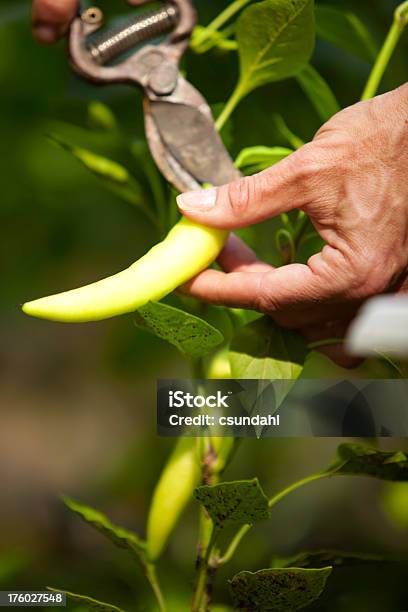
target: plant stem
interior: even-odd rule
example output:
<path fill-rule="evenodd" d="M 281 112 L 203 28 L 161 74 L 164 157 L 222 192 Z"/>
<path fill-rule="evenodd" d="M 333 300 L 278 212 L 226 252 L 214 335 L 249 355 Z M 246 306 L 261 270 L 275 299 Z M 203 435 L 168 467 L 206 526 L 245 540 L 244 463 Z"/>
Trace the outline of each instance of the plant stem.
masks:
<path fill-rule="evenodd" d="M 191 360 L 191 366 L 192 378 L 198 380 L 207 378 L 205 376 L 205 369 L 204 362 L 202 358 L 195 358 Z"/>
<path fill-rule="evenodd" d="M 196 586 L 191 606 L 191 612 L 200 612 L 202 608 L 202 603 L 206 594 L 207 578 L 209 566 L 209 561 L 219 534 L 219 530 L 211 522 L 211 533 L 208 544 L 206 547 L 204 556 L 200 555 Z"/>
<path fill-rule="evenodd" d="M 297 220 L 293 238 L 294 238 L 295 251 L 297 251 L 309 223 L 309 217 L 302 211 L 300 211 Z"/>
<path fill-rule="evenodd" d="M 248 524 L 241 527 L 237 532 L 231 541 L 226 552 L 225 552 L 223 556 L 218 559 L 218 565 L 223 565 L 229 561 L 230 561 L 234 554 L 238 546 L 245 535 L 251 529 L 252 525 Z"/>
<path fill-rule="evenodd" d="M 207 575 L 207 568 L 202 561 L 197 576 L 197 582 L 196 587 L 191 605 L 190 612 L 201 612 L 201 607 L 202 601 L 204 597 Z"/>
<path fill-rule="evenodd" d="M 408 1 L 405 1 L 396 8 L 392 24 L 370 74 L 361 98 L 361 100 L 366 100 L 371 98 L 376 95 L 382 78 L 401 35 L 408 22 Z"/>
<path fill-rule="evenodd" d="M 302 211 L 300 210 L 293 230 L 290 223 L 284 220 L 285 227 L 278 230 L 275 237 L 277 248 L 281 255 L 281 264 L 285 265 L 296 262 L 297 252 L 309 224 L 309 217 Z M 282 240 L 282 238 L 286 239 L 286 245 Z"/>
<path fill-rule="evenodd" d="M 218 46 L 223 50 L 232 51 L 237 51 L 238 47 L 238 43 L 234 40 L 230 40 L 226 38 L 220 42 Z M 221 33 L 224 34 L 224 32 Z"/>
<path fill-rule="evenodd" d="M 277 249 L 281 256 L 281 264 L 284 265 L 294 263 L 296 256 L 296 250 L 294 241 L 291 232 L 283 228 L 280 228 L 276 233 L 275 237 L 276 245 Z M 286 239 L 286 242 L 282 241 Z"/>
<path fill-rule="evenodd" d="M 217 30 L 219 29 L 247 4 L 253 0 L 236 0 L 228 6 L 210 23 L 208 27 L 213 30 Z"/>
<path fill-rule="evenodd" d="M 239 82 L 237 86 L 227 102 L 224 107 L 221 113 L 218 117 L 215 122 L 216 129 L 220 132 L 223 128 L 238 104 L 242 98 L 244 94 Z"/>
<path fill-rule="evenodd" d="M 294 134 L 286 123 L 282 116 L 278 114 L 274 113 L 272 117 L 278 131 L 282 137 L 286 139 L 286 141 L 295 149 L 299 149 L 306 143 L 301 139 L 295 134 Z"/>
<path fill-rule="evenodd" d="M 376 351 L 376 352 L 381 360 L 382 360 L 389 365 L 395 370 L 398 375 L 398 378 L 406 378 L 402 369 L 400 365 L 387 355 L 379 351 Z"/>
<path fill-rule="evenodd" d="M 196 585 L 191 605 L 191 612 L 200 612 L 203 606 L 207 609 L 211 595 L 210 591 L 215 575 L 216 565 L 212 569 L 209 564 L 219 531 L 203 507 L 201 507 L 199 517 L 199 529 L 197 563 L 197 574 Z M 232 447 L 227 443 L 228 447 L 224 453 L 221 453 L 223 461 L 219 462 L 210 437 L 206 436 L 199 439 L 202 464 L 202 479 L 204 483 L 213 485 L 218 482 L 220 471 L 225 467 L 225 463 Z M 205 365 L 203 359 L 197 359 L 192 361 L 192 377 L 208 379 L 208 370 L 212 365 L 209 363 Z M 218 353 L 213 353 L 212 358 L 214 359 Z M 215 570 L 209 575 L 210 569 Z"/>
<path fill-rule="evenodd" d="M 191 612 L 200 612 L 203 608 L 207 610 L 210 600 L 212 583 L 215 577 L 216 565 L 211 565 L 210 561 L 219 532 L 212 520 L 208 515 L 205 509 L 200 507 L 200 518 L 197 561 L 197 574 L 196 585 L 191 606 Z M 203 482 L 207 484 L 213 485 L 217 483 L 219 478 L 219 472 L 225 465 L 225 463 L 219 462 L 210 438 L 203 438 L 202 463 L 202 468 Z M 226 460 L 228 452 L 223 459 Z M 230 445 L 228 447 L 230 451 Z"/>
<path fill-rule="evenodd" d="M 282 499 L 295 490 L 311 482 L 332 475 L 328 472 L 324 472 L 320 473 L 314 474 L 294 483 L 281 491 L 269 500 L 269 508 L 271 508 Z M 245 535 L 251 529 L 252 525 L 243 525 L 238 531 L 232 540 L 223 556 L 218 559 L 218 565 L 223 565 L 231 560 L 238 546 Z"/>
<path fill-rule="evenodd" d="M 276 505 L 279 501 L 295 490 L 305 485 L 320 479 L 325 478 L 331 475 L 329 472 L 320 472 L 316 474 L 313 474 L 298 481 L 290 485 L 271 498 L 270 497 L 269 504 L 269 509 Z"/>
<path fill-rule="evenodd" d="M 239 11 L 247 4 L 252 0 L 237 0 L 228 6 L 220 13 L 217 16 L 213 21 L 208 24 L 201 34 L 196 37 L 196 45 L 200 44 L 205 41 L 208 36 L 208 31 L 217 31 Z"/>
<path fill-rule="evenodd" d="M 322 340 L 312 342 L 307 345 L 307 349 L 312 350 L 328 346 L 336 345 L 340 344 L 344 344 L 344 338 L 340 338 L 332 337 L 334 338 L 329 338 Z"/>
<path fill-rule="evenodd" d="M 166 612 L 166 606 L 162 592 L 157 577 L 155 565 L 151 563 L 146 563 L 145 568 L 146 576 L 151 586 L 157 602 L 159 611 L 162 612 Z"/>

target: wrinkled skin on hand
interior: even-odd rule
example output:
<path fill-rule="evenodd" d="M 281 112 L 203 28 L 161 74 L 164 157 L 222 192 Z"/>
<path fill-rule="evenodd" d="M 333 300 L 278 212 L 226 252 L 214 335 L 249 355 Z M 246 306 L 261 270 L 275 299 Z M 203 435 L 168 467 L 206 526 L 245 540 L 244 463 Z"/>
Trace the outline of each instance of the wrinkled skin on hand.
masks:
<path fill-rule="evenodd" d="M 258 174 L 207 192 L 192 192 L 179 196 L 179 206 L 184 215 L 209 226 L 232 229 L 246 226 L 293 209 L 299 209 L 307 213 L 326 244 L 321 252 L 311 257 L 306 265 L 292 264 L 276 269 L 262 262 L 236 236 L 231 236 L 218 261 L 224 271 L 207 270 L 188 283 L 183 289 L 198 299 L 230 306 L 254 308 L 269 315 L 281 325 L 300 330 L 309 341 L 343 336 L 352 318 L 363 301 L 378 293 L 408 291 L 408 83 L 396 90 L 350 107 L 340 112 L 322 126 L 312 141 L 276 165 Z M 325 352 L 343 366 L 353 364 L 338 345 L 325 348 Z"/>

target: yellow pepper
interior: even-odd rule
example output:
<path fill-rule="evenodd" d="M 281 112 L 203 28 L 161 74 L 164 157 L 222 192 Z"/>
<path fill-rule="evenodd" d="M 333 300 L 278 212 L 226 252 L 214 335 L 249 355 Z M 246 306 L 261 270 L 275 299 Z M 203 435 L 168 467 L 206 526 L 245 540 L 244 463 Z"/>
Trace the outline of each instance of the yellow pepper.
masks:
<path fill-rule="evenodd" d="M 228 234 L 225 230 L 207 228 L 183 217 L 171 230 L 165 239 L 127 269 L 117 274 L 81 288 L 38 299 L 24 304 L 23 311 L 29 315 L 46 319 L 64 322 L 83 322 L 100 320 L 131 312 L 153 300 L 159 300 L 206 268 L 216 259 L 224 244 Z"/>
<path fill-rule="evenodd" d="M 150 561 L 155 561 L 160 555 L 182 512 L 187 504 L 192 498 L 193 491 L 200 481 L 201 473 L 196 442 L 196 438 L 180 438 L 165 467 L 156 487 L 150 507 L 147 526 L 147 552 Z"/>

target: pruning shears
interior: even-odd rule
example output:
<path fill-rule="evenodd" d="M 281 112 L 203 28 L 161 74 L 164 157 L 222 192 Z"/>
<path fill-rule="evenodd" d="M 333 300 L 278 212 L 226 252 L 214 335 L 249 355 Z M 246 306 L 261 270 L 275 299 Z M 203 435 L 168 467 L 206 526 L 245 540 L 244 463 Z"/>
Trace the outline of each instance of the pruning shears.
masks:
<path fill-rule="evenodd" d="M 89 8 L 77 16 L 72 22 L 69 33 L 69 56 L 72 67 L 83 78 L 96 84 L 108 84 L 119 83 L 134 84 L 142 88 L 144 95 L 144 111 L 146 135 L 153 158 L 165 178 L 180 191 L 197 189 L 205 184 L 220 185 L 238 179 L 241 174 L 235 167 L 216 130 L 211 111 L 205 99 L 180 73 L 179 64 L 196 23 L 196 13 L 190 0 L 168 0 L 159 8 L 142 14 L 138 13 L 129 21 L 101 34 L 99 32 L 103 24 L 103 13 L 98 7 Z M 133 4 L 147 4 L 146 0 L 132 0 Z"/>

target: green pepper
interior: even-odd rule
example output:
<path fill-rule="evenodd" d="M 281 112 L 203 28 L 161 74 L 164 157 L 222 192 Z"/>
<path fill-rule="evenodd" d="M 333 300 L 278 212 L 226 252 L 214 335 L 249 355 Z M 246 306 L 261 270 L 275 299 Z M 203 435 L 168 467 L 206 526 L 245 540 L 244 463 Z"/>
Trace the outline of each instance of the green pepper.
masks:
<path fill-rule="evenodd" d="M 225 230 L 207 228 L 183 217 L 172 229 L 164 240 L 155 246 L 144 256 L 122 272 L 84 287 L 35 300 L 24 304 L 22 309 L 25 313 L 36 317 L 63 322 L 83 322 L 100 320 L 131 312 L 153 300 L 159 300 L 206 268 L 216 259 L 224 244 L 228 234 Z"/>

